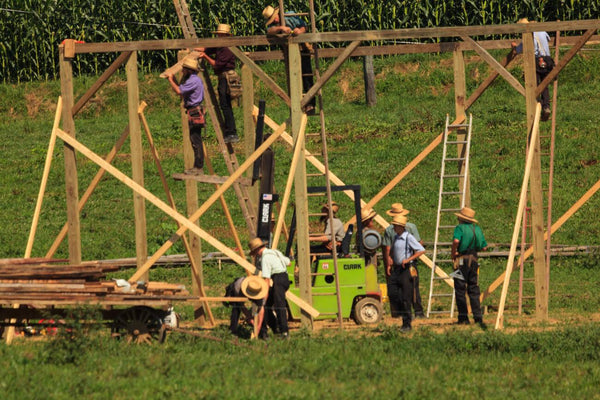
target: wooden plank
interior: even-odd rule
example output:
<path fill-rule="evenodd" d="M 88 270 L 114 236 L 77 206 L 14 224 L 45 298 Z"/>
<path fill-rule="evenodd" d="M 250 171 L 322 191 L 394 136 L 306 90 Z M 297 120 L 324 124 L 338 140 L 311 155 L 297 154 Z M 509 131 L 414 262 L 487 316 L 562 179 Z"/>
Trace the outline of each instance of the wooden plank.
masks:
<path fill-rule="evenodd" d="M 172 66 L 168 68 L 159 75 L 161 78 L 165 78 L 170 74 L 175 75 L 181 72 L 181 71 L 183 67 L 183 63 L 187 60 L 197 60 L 199 56 L 200 52 L 192 51 L 182 58 L 179 58 L 178 62 Z"/>
<path fill-rule="evenodd" d="M 463 41 L 468 42 L 472 45 L 474 50 L 495 70 L 518 92 L 523 95 L 525 95 L 525 90 L 519 81 L 508 71 L 492 56 L 484 49 L 480 46 L 474 40 L 467 36 L 462 36 Z"/>
<path fill-rule="evenodd" d="M 514 263 L 514 259 L 516 252 L 520 229 L 522 224 L 523 213 L 527 202 L 527 195 L 528 185 L 534 157 L 535 146 L 530 146 L 527 156 L 523 180 L 519 200 L 516 219 L 513 228 L 513 235 L 511 241 L 510 251 L 505 272 L 505 278 L 500 299 L 500 303 L 495 326 L 495 329 L 503 329 L 503 317 L 506 298 L 508 291 L 508 286 Z M 530 136 L 532 142 L 537 140 L 539 136 L 539 120 L 541 112 L 541 104 L 537 104 L 534 124 Z"/>
<path fill-rule="evenodd" d="M 194 175 L 182 173 L 176 173 L 172 175 L 173 179 L 178 180 L 193 180 L 198 182 L 216 184 L 222 184 L 227 181 L 229 177 L 224 176 L 210 175 Z M 252 186 L 252 182 L 251 179 L 245 177 L 241 177 L 236 180 L 236 183 L 247 186 Z"/>
<path fill-rule="evenodd" d="M 60 96 L 58 99 L 54 122 L 49 143 L 41 182 L 33 218 L 30 230 L 30 232 L 24 256 L 25 258 L 29 258 L 31 255 L 36 232 L 44 196 L 53 156 L 56 139 L 56 134 L 55 132 L 58 128 L 61 117 L 62 105 L 62 99 Z"/>
<path fill-rule="evenodd" d="M 281 207 L 274 232 L 271 248 L 278 248 L 279 237 L 280 237 L 284 222 L 293 183 L 294 183 L 296 170 L 299 162 L 305 162 L 302 156 L 305 150 L 305 145 L 304 145 L 307 120 L 306 114 L 303 114 L 299 133 L 294 142 L 293 149 L 293 155 L 290 167 L 288 173 L 288 177 L 281 202 Z"/>

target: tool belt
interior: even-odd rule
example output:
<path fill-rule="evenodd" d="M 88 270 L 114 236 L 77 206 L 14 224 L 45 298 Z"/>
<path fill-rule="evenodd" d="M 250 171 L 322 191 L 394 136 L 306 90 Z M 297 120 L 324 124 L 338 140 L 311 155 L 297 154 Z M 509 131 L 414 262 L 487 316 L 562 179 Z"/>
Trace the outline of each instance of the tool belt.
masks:
<path fill-rule="evenodd" d="M 191 127 L 192 126 L 196 127 L 198 126 L 203 127 L 205 124 L 205 112 L 203 107 L 201 106 L 197 106 L 195 107 L 191 107 L 186 110 L 186 112 L 188 115 L 188 121 Z"/>
<path fill-rule="evenodd" d="M 228 70 L 218 74 L 219 78 L 223 78 L 226 79 L 227 85 L 227 92 L 233 100 L 239 98 L 242 94 L 242 88 L 241 79 L 235 70 Z"/>
<path fill-rule="evenodd" d="M 465 265 L 470 267 L 470 266 L 473 262 L 477 263 L 478 259 L 476 251 L 475 253 L 465 253 L 460 255 L 455 259 L 453 264 L 454 270 L 458 269 L 460 266 Z"/>

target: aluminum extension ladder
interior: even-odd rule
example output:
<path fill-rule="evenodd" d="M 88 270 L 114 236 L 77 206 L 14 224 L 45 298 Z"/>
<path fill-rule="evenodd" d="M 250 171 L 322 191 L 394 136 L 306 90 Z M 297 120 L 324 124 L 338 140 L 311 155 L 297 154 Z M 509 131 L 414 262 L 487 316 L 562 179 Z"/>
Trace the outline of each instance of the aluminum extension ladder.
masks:
<path fill-rule="evenodd" d="M 453 287 L 448 285 L 448 280 L 453 278 L 452 274 L 448 277 L 436 277 L 435 269 L 440 268 L 446 271 L 453 271 L 452 264 L 451 251 L 453 230 L 456 225 L 456 218 L 454 214 L 459 211 L 465 206 L 468 183 L 469 157 L 472 127 L 472 115 L 469 115 L 468 123 L 458 124 L 449 124 L 449 116 L 446 117 L 446 124 L 444 133 L 437 215 L 434 245 L 432 259 L 433 266 L 431 274 L 427 313 L 427 317 L 433 314 L 450 314 L 450 318 L 454 316 L 455 298 Z M 455 156 L 448 156 L 448 145 L 456 145 L 457 152 Z"/>

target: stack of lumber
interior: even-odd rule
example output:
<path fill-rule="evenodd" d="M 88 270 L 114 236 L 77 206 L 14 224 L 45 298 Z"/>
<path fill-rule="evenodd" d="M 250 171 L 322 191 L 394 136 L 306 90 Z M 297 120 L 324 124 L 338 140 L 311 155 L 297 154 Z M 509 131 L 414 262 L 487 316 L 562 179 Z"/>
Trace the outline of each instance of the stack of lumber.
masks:
<path fill-rule="evenodd" d="M 124 280 L 106 280 L 106 273 L 119 270 L 120 266 L 113 263 L 88 262 L 77 265 L 59 264 L 67 260 L 43 259 L 0 259 L 0 304 L 32 304 L 43 305 L 76 304 L 86 303 L 91 304 L 124 305 L 162 305 L 174 300 L 191 300 L 192 298 L 183 285 L 158 282 L 139 282 L 131 284 Z"/>

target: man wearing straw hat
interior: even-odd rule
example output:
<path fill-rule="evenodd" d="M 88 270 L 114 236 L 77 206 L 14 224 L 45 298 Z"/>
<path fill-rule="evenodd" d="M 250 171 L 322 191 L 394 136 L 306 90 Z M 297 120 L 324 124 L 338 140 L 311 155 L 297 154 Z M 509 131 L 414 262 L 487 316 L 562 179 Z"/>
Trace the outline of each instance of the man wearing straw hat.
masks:
<path fill-rule="evenodd" d="M 320 221 L 325 223 L 325 228 L 322 234 L 313 235 L 309 237 L 309 240 L 315 242 L 321 242 L 321 244 L 311 246 L 310 251 L 312 253 L 331 253 L 333 248 L 333 241 L 335 240 L 338 250 L 345 235 L 344 225 L 342 221 L 336 216 L 340 206 L 336 202 L 332 202 L 332 209 L 333 219 L 329 220 L 329 207 L 327 204 L 323 204 L 321 208 L 321 214 Z M 332 228 L 333 230 L 333 239 L 332 236 Z"/>
<path fill-rule="evenodd" d="M 413 263 L 413 274 L 414 276 L 412 280 L 413 286 L 412 294 L 410 302 L 415 314 L 415 318 L 421 318 L 425 317 L 422 303 L 419 286 L 420 283 L 417 263 Z M 390 248 L 396 234 L 394 230 L 394 226 L 391 223 L 385 230 L 382 242 L 382 249 L 384 265 L 386 269 L 386 276 L 390 276 L 390 270 L 392 262 L 390 255 Z M 389 216 L 393 217 L 397 215 L 407 215 L 411 212 L 404 208 L 402 203 L 393 203 L 391 209 L 386 212 Z M 408 232 L 423 246 L 423 242 L 420 237 L 417 227 L 414 223 L 407 221 L 405 229 Z M 398 317 L 398 311 L 394 309 L 392 304 L 390 304 L 392 317 Z"/>
<path fill-rule="evenodd" d="M 405 215 L 396 215 L 392 220 L 393 227 L 396 234 L 392 243 L 390 250 L 390 256 L 392 260 L 392 264 L 389 270 L 389 276 L 387 285 L 390 304 L 394 304 L 397 310 L 399 310 L 403 321 L 401 330 L 406 331 L 411 330 L 411 315 L 410 306 L 413 289 L 410 272 L 410 268 L 418 258 L 425 253 L 424 247 L 417 241 L 415 237 L 406 231 L 405 227 L 407 223 L 407 219 Z"/>
<path fill-rule="evenodd" d="M 204 157 L 204 153 L 202 135 L 204 112 L 201 105 L 203 101 L 204 93 L 204 84 L 197 74 L 199 71 L 197 60 L 186 58 L 182 67 L 182 76 L 180 85 L 177 83 L 172 73 L 167 73 L 167 78 L 174 92 L 181 96 L 183 100 L 184 106 L 188 115 L 190 140 L 194 153 L 194 164 L 192 168 L 185 171 L 185 174 L 198 175 L 203 173 Z M 202 118 L 201 122 L 198 120 Z"/>
<path fill-rule="evenodd" d="M 271 35 L 282 34 L 296 36 L 303 34 L 307 31 L 307 26 L 304 20 L 297 16 L 295 11 L 286 11 L 284 18 L 284 24 L 280 24 L 280 17 L 279 8 L 275 8 L 271 6 L 266 6 L 263 11 L 262 14 L 265 19 L 267 27 L 267 35 Z M 301 50 L 301 63 L 303 90 L 306 93 L 313 85 L 313 73 L 310 54 L 312 49 L 311 44 L 303 43 Z M 308 114 L 313 115 L 315 111 L 315 98 L 313 97 L 303 110 Z"/>
<path fill-rule="evenodd" d="M 285 295 L 289 287 L 289 278 L 287 272 L 287 267 L 290 263 L 290 259 L 284 256 L 279 250 L 267 248 L 265 243 L 259 238 L 254 238 L 249 242 L 250 254 L 255 257 L 261 266 L 262 276 L 270 288 L 268 294 L 265 306 L 265 317 L 261 325 L 261 329 L 258 338 L 267 339 L 267 326 L 271 326 L 275 333 L 279 333 L 282 339 L 289 339 L 287 316 L 287 304 Z"/>
<path fill-rule="evenodd" d="M 265 298 L 267 296 L 269 288 L 265 280 L 257 276 L 244 276 L 238 278 L 227 286 L 225 297 L 246 297 L 251 301 L 254 312 L 250 312 L 241 302 L 225 302 L 225 305 L 231 305 L 230 330 L 232 334 L 237 334 L 240 316 L 243 313 L 247 320 L 252 320 L 252 314 L 256 315 L 256 320 L 252 323 L 261 324 L 263 319 Z"/>
<path fill-rule="evenodd" d="M 363 208 L 361 211 L 361 217 L 363 240 L 363 245 L 366 256 L 367 265 L 372 265 L 377 266 L 378 262 L 377 254 L 377 250 L 380 245 L 381 237 L 375 229 L 373 220 L 377 215 L 376 211 L 370 208 Z"/>
<path fill-rule="evenodd" d="M 455 273 L 454 274 L 454 285 L 457 309 L 458 309 L 458 324 L 469 324 L 468 311 L 466 299 L 466 292 L 468 294 L 473 315 L 474 321 L 485 328 L 480 305 L 480 289 L 478 285 L 479 265 L 478 263 L 477 252 L 481 250 L 486 250 L 487 244 L 484 235 L 475 218 L 475 211 L 468 207 L 463 207 L 459 213 L 455 213 L 459 223 L 454 230 L 452 246 L 452 258 L 454 262 Z"/>
<path fill-rule="evenodd" d="M 219 106 L 223 114 L 223 118 L 225 123 L 224 130 L 224 139 L 225 143 L 235 143 L 239 141 L 237 134 L 236 125 L 232 107 L 232 92 L 231 88 L 232 82 L 237 82 L 236 87 L 239 83 L 239 75 L 235 72 L 236 58 L 228 47 L 219 47 L 217 48 L 195 48 L 194 50 L 200 52 L 199 58 L 205 59 L 213 68 L 215 73 L 218 77 Z M 219 37 L 227 37 L 231 36 L 231 26 L 227 24 L 219 24 L 216 31 L 211 32 Z"/>

